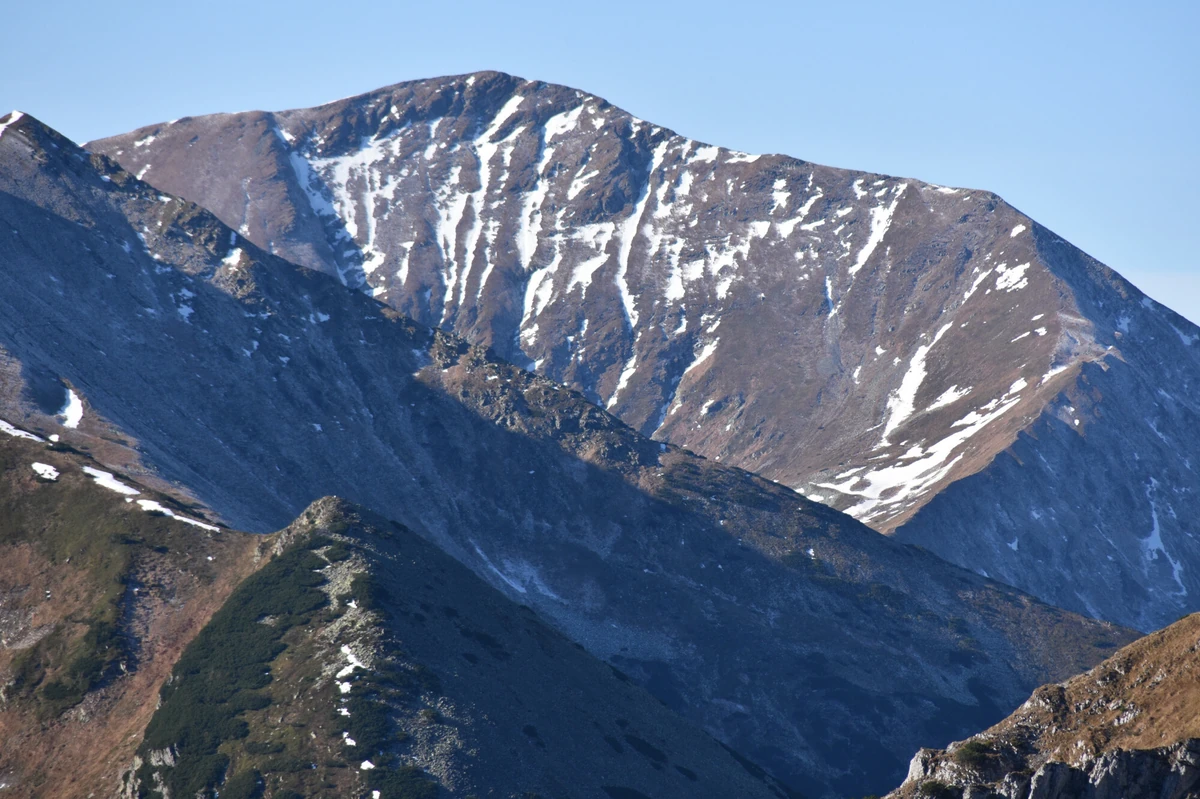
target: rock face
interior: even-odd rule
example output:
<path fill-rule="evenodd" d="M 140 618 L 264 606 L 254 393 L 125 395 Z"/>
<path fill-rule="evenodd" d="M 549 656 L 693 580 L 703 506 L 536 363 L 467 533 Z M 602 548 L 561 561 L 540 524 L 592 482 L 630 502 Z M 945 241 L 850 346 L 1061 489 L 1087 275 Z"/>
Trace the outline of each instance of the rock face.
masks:
<path fill-rule="evenodd" d="M 337 494 L 406 525 L 645 687 L 679 713 L 801 790 L 815 794 L 875 791 L 899 780 L 914 745 L 938 745 L 997 720 L 1039 684 L 1084 670 L 1133 636 L 1127 631 L 1061 611 L 897 541 L 777 484 L 642 436 L 584 398 L 447 334 L 430 330 L 332 278 L 273 257 L 192 204 L 154 190 L 100 155 L 89 155 L 32 119 L 9 120 L 0 140 L 0 246 L 0 345 L 5 350 L 0 419 L 55 434 L 148 483 L 191 494 L 236 527 L 265 532 L 286 524 L 318 496 Z"/>
<path fill-rule="evenodd" d="M 400 84 L 314 109 L 187 118 L 89 144 L 156 186 L 201 204 L 258 246 L 334 276 L 424 323 L 445 328 L 583 393 L 641 432 L 774 479 L 979 573 L 998 577 L 1057 605 L 1143 629 L 1159 627 L 1200 603 L 1200 545 L 1188 525 L 1200 512 L 1200 484 L 1189 454 L 1197 448 L 1198 329 L 990 193 L 815 165 L 783 156 L 750 155 L 692 141 L 629 115 L 586 93 L 495 72 Z"/>
<path fill-rule="evenodd" d="M 1027 799 L 1082 797 L 1089 799 L 1132 799 L 1195 796 L 1200 790 L 1200 684 L 1196 679 L 1200 664 L 1200 615 L 1193 615 L 1130 645 L 1086 673 L 1061 684 L 1043 686 L 1007 720 L 944 751 L 923 749 L 912 761 L 906 782 L 890 796 L 897 798 L 927 796 Z"/>
<path fill-rule="evenodd" d="M 991 786 L 975 785 L 956 787 L 937 777 L 954 778 L 954 773 L 947 775 L 938 770 L 926 773 L 924 760 L 915 760 L 909 778 L 916 787 L 908 796 L 949 797 L 968 799 L 1185 799 L 1196 796 L 1200 785 L 1200 739 L 1191 739 L 1171 746 L 1148 750 L 1118 750 L 1104 753 L 1080 767 L 1060 762 L 1046 762 L 1034 772 L 1009 773 L 999 783 Z"/>

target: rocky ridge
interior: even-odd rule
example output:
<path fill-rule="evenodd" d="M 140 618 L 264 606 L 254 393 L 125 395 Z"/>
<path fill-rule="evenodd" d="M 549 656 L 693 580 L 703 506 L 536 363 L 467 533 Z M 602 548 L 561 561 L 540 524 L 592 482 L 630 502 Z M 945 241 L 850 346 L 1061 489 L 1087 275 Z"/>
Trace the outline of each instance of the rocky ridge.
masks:
<path fill-rule="evenodd" d="M 1129 645 L 1089 671 L 1063 683 L 1044 686 L 1005 721 L 946 750 L 922 750 L 911 762 L 908 778 L 894 797 L 933 796 L 1066 799 L 1071 796 L 1092 799 L 1195 796 L 1200 790 L 1200 685 L 1196 680 L 1200 661 L 1200 615 L 1193 615 Z"/>
<path fill-rule="evenodd" d="M 601 799 L 746 796 L 787 799 L 791 794 L 758 767 L 680 719 L 622 674 L 586 653 L 411 531 L 329 497 L 316 502 L 276 538 L 274 560 L 245 581 L 180 659 L 126 779 L 126 796 L 163 787 L 165 795 L 244 796 L 362 796 L 377 791 L 381 799 L 555 796 Z M 223 710 L 208 703 L 221 692 L 232 692 Z M 228 730 L 206 737 L 205 729 Z M 269 649 L 255 642 L 277 640 Z M 270 681 L 253 679 L 267 670 Z M 233 659 L 225 650 L 236 641 Z"/>
<path fill-rule="evenodd" d="M 313 109 L 188 117 L 89 144 L 154 185 L 203 205 L 259 247 L 336 276 L 425 324 L 442 327 L 584 393 L 641 432 L 774 479 L 981 574 L 1004 580 L 1061 607 L 1149 630 L 1199 606 L 1200 550 L 1186 523 L 1200 511 L 1194 466 L 1198 329 L 991 193 L 821 166 L 779 155 L 751 155 L 693 141 L 622 111 L 584 92 L 495 72 L 403 83 Z"/>

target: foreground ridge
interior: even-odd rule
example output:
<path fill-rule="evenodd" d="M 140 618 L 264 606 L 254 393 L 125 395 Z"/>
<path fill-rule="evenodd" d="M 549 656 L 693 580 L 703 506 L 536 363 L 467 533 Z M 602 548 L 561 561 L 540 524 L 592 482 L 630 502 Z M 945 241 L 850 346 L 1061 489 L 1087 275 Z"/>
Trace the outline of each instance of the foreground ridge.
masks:
<path fill-rule="evenodd" d="M 1031 797 L 1048 799 L 1171 798 L 1194 796 L 1200 785 L 1200 691 L 1196 679 L 1200 655 L 1200 614 L 1195 614 L 1127 646 L 1091 670 L 1063 683 L 1044 686 L 1005 721 L 946 750 L 923 750 L 913 759 L 905 784 L 890 797 L 930 796 L 1020 799 Z"/>

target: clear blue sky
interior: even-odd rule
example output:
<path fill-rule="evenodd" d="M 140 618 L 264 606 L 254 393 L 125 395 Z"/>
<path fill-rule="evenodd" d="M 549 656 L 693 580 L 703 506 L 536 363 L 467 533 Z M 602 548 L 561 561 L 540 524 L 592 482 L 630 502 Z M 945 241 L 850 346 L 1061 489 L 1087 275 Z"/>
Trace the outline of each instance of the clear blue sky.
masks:
<path fill-rule="evenodd" d="M 361 2 L 106 2 L 10 3 L 4 12 L 5 43 L 0 49 L 0 105 L 30 112 L 79 142 L 176 117 L 212 112 L 314 105 L 402 80 L 490 68 L 581 88 L 689 137 L 751 152 L 781 152 L 817 162 L 992 190 L 1193 320 L 1200 321 L 1200 261 L 1195 246 L 1200 227 L 1195 195 L 1200 186 L 1200 2 L 1004 2 L 652 2 Z"/>

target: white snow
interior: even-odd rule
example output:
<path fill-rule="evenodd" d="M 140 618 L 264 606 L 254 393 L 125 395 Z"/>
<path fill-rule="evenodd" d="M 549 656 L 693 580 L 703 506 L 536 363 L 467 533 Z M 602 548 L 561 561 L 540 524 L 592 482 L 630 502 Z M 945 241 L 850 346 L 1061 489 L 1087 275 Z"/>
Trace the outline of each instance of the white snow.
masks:
<path fill-rule="evenodd" d="M 1065 371 L 1072 365 L 1068 363 L 1056 367 L 1052 367 L 1040 380 L 1039 385 L 1043 384 L 1058 374 Z"/>
<path fill-rule="evenodd" d="M 497 114 L 490 125 L 473 144 L 479 161 L 479 189 L 470 195 L 470 199 L 474 217 L 472 225 L 467 234 L 460 280 L 460 297 L 465 297 L 469 278 L 480 236 L 483 230 L 483 213 L 491 181 L 491 162 L 506 140 L 494 142 L 493 139 L 505 122 L 514 114 L 524 101 L 524 96 L 516 95 L 509 99 Z M 486 279 L 490 274 L 485 251 L 485 272 L 481 279 L 477 296 L 482 292 Z M 508 137 L 509 141 L 519 132 L 519 128 Z"/>
<path fill-rule="evenodd" d="M 1157 560 L 1160 554 L 1168 561 L 1172 569 L 1173 578 L 1179 587 L 1177 595 L 1182 597 L 1187 596 L 1188 592 L 1182 581 L 1183 566 L 1181 562 L 1172 557 L 1166 550 L 1162 539 L 1158 513 L 1158 507 L 1152 494 L 1157 487 L 1157 481 L 1151 477 L 1149 483 L 1144 491 L 1150 504 L 1152 520 L 1152 528 L 1147 538 L 1142 540 L 1141 545 L 1147 561 Z"/>
<path fill-rule="evenodd" d="M 840 483 L 816 484 L 822 488 L 828 488 L 846 495 L 859 497 L 860 501 L 845 511 L 856 518 L 866 521 L 899 507 L 928 491 L 947 475 L 963 456 L 962 452 L 955 453 L 972 437 L 1016 406 L 1020 398 L 1006 396 L 1000 399 L 994 399 L 952 424 L 951 428 L 958 428 L 941 440 L 929 446 L 918 445 L 911 448 L 902 456 L 885 465 Z"/>
<path fill-rule="evenodd" d="M 637 328 L 639 316 L 635 306 L 635 299 L 630 291 L 626 278 L 633 241 L 638 231 L 639 224 L 650 195 L 650 184 L 663 161 L 669 143 L 664 141 L 655 147 L 647 173 L 645 186 L 630 216 L 621 222 L 619 229 L 620 233 L 617 269 L 614 281 L 618 289 L 626 319 L 631 330 Z"/>
<path fill-rule="evenodd" d="M 940 395 L 926 410 L 928 412 L 947 406 L 970 394 L 972 389 L 968 387 L 961 390 L 957 385 L 953 385 Z"/>
<path fill-rule="evenodd" d="M 370 770 L 376 767 L 370 760 L 365 760 L 361 763 L 360 770 Z"/>
<path fill-rule="evenodd" d="M 10 126 L 18 122 L 24 116 L 23 112 L 17 110 L 13 110 L 10 115 L 10 117 L 7 122 L 0 123 L 0 137 L 2 137 L 6 129 Z"/>
<path fill-rule="evenodd" d="M 1028 262 L 1011 268 L 1006 268 L 1005 264 L 1001 263 L 995 268 L 998 273 L 995 286 L 997 290 L 1003 290 L 1010 292 L 1018 290 L 1027 286 L 1029 280 L 1024 276 L 1031 264 Z"/>
<path fill-rule="evenodd" d="M 719 337 L 707 343 L 696 356 L 682 374 L 680 382 L 690 373 L 702 364 L 714 354 L 719 344 Z"/>
<path fill-rule="evenodd" d="M 45 441 L 41 437 L 15 427 L 3 419 L 0 419 L 0 431 L 10 436 L 40 442 Z"/>
<path fill-rule="evenodd" d="M 975 278 L 971 286 L 964 294 L 963 298 L 963 302 L 966 302 L 975 292 L 986 278 L 991 274 L 992 270 L 991 268 L 985 270 Z"/>
<path fill-rule="evenodd" d="M 135 495 L 140 494 L 140 491 L 130 486 L 126 485 L 115 479 L 112 473 L 85 466 L 81 468 L 85 473 L 92 477 L 95 483 L 106 489 L 125 495 Z"/>
<path fill-rule="evenodd" d="M 64 417 L 63 426 L 69 428 L 77 428 L 83 416 L 83 406 L 79 397 L 72 389 L 68 389 L 68 394 L 66 402 L 56 415 Z"/>
<path fill-rule="evenodd" d="M 136 500 L 137 504 L 146 512 L 157 512 L 185 523 L 210 531 L 219 531 L 219 527 L 188 517 L 177 514 L 168 508 L 153 500 Z"/>
<path fill-rule="evenodd" d="M 609 260 L 607 248 L 615 232 L 615 223 L 605 222 L 581 226 L 572 237 L 576 241 L 583 243 L 594 249 L 596 255 L 580 262 L 573 268 L 568 285 L 568 293 L 577 285 L 581 285 L 585 294 L 593 279 L 595 272 Z"/>
<path fill-rule="evenodd" d="M 786 180 L 781 178 L 774 181 L 772 195 L 774 203 L 771 213 L 783 208 L 785 208 L 790 196 L 790 192 L 786 190 Z"/>
<path fill-rule="evenodd" d="M 348 661 L 348 665 L 344 667 L 335 675 L 337 680 L 341 680 L 350 675 L 357 669 L 366 669 L 365 665 L 354 653 L 348 645 L 342 645 L 341 650 L 342 654 L 345 655 Z"/>
<path fill-rule="evenodd" d="M 44 479 L 52 481 L 57 480 L 59 473 L 56 468 L 50 465 L 38 462 L 34 462 L 30 466 L 36 474 Z"/>
<path fill-rule="evenodd" d="M 916 395 L 926 375 L 926 359 L 929 352 L 952 326 L 950 322 L 939 329 L 928 344 L 918 346 L 914 352 L 900 386 L 888 399 L 887 406 L 889 414 L 881 439 L 881 445 L 887 445 L 890 434 L 904 422 L 913 413 Z"/>
<path fill-rule="evenodd" d="M 589 181 L 600 174 L 599 170 L 586 171 L 586 165 L 580 171 L 573 180 L 568 190 L 567 197 L 568 201 L 573 201 L 584 189 Z"/>
<path fill-rule="evenodd" d="M 1024 224 L 1017 224 L 1012 230 L 1010 234 L 1010 238 L 1014 238 L 1027 229 Z"/>
<path fill-rule="evenodd" d="M 221 263 L 224 265 L 232 268 L 237 267 L 244 253 L 243 249 L 239 247 L 236 247 L 231 249 Z"/>
<path fill-rule="evenodd" d="M 854 275 L 866 263 L 886 234 L 890 226 L 893 215 L 907 186 L 906 182 L 897 185 L 891 205 L 881 205 L 871 209 L 870 214 L 870 221 L 871 227 L 869 236 L 859 253 L 854 264 L 849 268 L 849 274 Z"/>
<path fill-rule="evenodd" d="M 626 363 L 619 377 L 618 383 L 613 393 L 606 404 L 606 409 L 612 409 L 616 403 L 621 392 L 626 386 L 633 375 L 636 371 L 638 359 L 636 349 Z"/>

